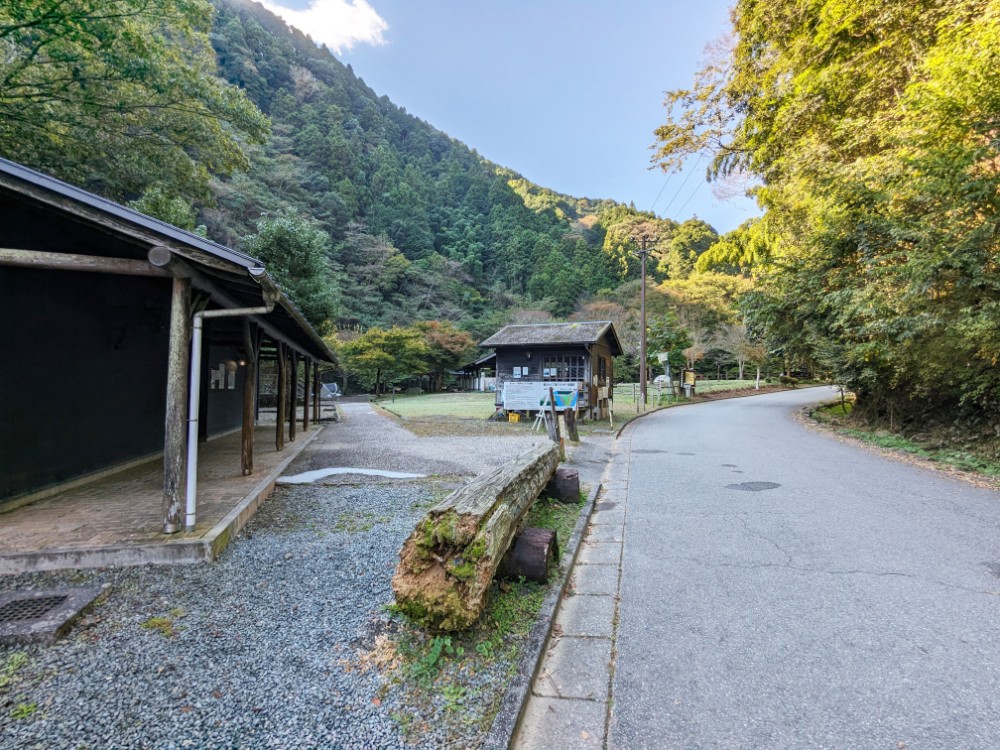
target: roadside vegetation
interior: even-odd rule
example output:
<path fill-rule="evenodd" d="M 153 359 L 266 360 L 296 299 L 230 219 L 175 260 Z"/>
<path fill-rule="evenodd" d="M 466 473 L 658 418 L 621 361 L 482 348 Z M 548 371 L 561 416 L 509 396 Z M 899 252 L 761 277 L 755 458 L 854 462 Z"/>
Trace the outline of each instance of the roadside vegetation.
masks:
<path fill-rule="evenodd" d="M 763 336 L 767 349 L 799 364 L 797 368 L 829 373 L 857 396 L 852 421 L 873 433 L 885 431 L 993 462 L 1000 460 L 1000 325 L 1000 139 L 996 138 L 1000 106 L 995 79 L 1000 60 L 1000 14 L 994 1 L 819 0 L 805 5 L 795 0 L 737 0 L 731 12 L 734 33 L 707 56 L 691 87 L 666 93 L 667 121 L 657 130 L 657 160 L 666 171 L 681 169 L 688 159 L 709 160 L 708 171 L 716 182 L 751 181 L 764 214 L 726 235 L 696 261 L 700 270 L 738 268 L 753 279 L 753 290 L 742 300 L 748 326 Z"/>
<path fill-rule="evenodd" d="M 844 400 L 820 406 L 810 412 L 810 416 L 818 423 L 843 435 L 879 448 L 900 453 L 934 463 L 940 466 L 980 475 L 992 480 L 1000 478 L 1000 462 L 978 452 L 973 442 L 964 450 L 954 448 L 954 439 L 941 437 L 929 432 L 909 437 L 885 428 L 879 429 L 857 418 L 854 398 Z"/>

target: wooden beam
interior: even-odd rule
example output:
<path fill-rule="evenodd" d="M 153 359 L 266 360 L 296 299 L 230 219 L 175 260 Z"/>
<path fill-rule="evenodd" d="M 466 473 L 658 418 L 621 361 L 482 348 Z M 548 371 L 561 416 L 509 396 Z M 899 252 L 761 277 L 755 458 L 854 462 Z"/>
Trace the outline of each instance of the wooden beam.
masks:
<path fill-rule="evenodd" d="M 155 267 L 165 271 L 175 277 L 181 277 L 190 278 L 196 275 L 192 268 L 176 253 L 169 248 L 162 246 L 154 246 L 147 252 L 147 258 L 150 264 Z"/>
<path fill-rule="evenodd" d="M 0 265 L 5 266 L 54 270 L 101 273 L 138 276 L 169 278 L 173 275 L 169 271 L 152 265 L 146 260 L 139 260 L 31 250 L 0 248 Z"/>

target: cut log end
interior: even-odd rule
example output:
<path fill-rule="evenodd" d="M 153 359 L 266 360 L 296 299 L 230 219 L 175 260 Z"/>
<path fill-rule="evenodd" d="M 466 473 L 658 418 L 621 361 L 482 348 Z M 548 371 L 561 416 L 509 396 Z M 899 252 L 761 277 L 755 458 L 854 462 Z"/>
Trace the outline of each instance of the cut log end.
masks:
<path fill-rule="evenodd" d="M 524 579 L 541 583 L 547 582 L 552 570 L 557 566 L 559 554 L 557 536 L 554 530 L 535 528 L 526 528 L 517 536 L 498 567 L 497 576 L 510 580 Z"/>
<path fill-rule="evenodd" d="M 580 494 L 579 475 L 577 470 L 566 468 L 557 468 L 553 476 L 547 485 L 545 491 L 545 495 L 563 503 L 575 503 L 580 501 Z"/>

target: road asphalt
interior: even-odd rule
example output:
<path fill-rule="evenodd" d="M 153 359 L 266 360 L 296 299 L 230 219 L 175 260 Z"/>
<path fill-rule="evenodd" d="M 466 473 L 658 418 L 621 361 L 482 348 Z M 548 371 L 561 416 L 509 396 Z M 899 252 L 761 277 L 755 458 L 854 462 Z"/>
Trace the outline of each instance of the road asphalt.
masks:
<path fill-rule="evenodd" d="M 806 405 L 835 397 L 831 389 L 806 389 L 683 407 L 657 413 L 631 424 L 619 439 L 577 575 L 589 587 L 599 576 L 604 583 L 568 599 L 559 616 L 562 623 L 535 685 L 516 747 L 645 749 L 884 748 L 888 750 L 952 750 L 1000 748 L 1000 494 L 833 439 L 796 421 L 792 414 Z M 608 607 L 616 567 L 620 574 L 615 608 Z M 599 621 L 611 617 L 610 630 Z"/>

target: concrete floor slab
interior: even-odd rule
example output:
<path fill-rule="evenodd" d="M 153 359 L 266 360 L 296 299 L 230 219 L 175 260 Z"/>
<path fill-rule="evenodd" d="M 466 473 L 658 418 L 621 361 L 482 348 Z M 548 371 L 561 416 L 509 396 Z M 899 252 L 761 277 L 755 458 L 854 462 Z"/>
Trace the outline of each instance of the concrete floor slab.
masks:
<path fill-rule="evenodd" d="M 612 637 L 613 623 L 615 612 L 615 597 L 608 595 L 587 595 L 578 593 L 577 595 L 566 597 L 561 604 L 556 620 L 557 625 L 561 627 L 563 636 Z M 599 567 L 612 567 L 610 566 L 595 566 Z"/>
<path fill-rule="evenodd" d="M 568 699 L 536 698 L 529 703 L 517 741 L 517 747 L 523 750 L 599 750 L 603 747 L 606 707 L 604 702 Z"/>
<path fill-rule="evenodd" d="M 589 526 L 585 535 L 585 540 L 593 542 L 622 542 L 623 538 L 623 527 L 616 524 L 602 524 Z"/>
<path fill-rule="evenodd" d="M 596 526 L 603 525 L 610 525 L 623 526 L 625 521 L 625 515 L 624 510 L 612 509 L 603 509 L 597 508 L 593 513 L 591 519 L 591 524 Z"/>
<path fill-rule="evenodd" d="M 573 698 L 596 701 L 603 706 L 607 696 L 610 671 L 609 664 L 611 656 L 611 640 L 607 638 L 560 637 L 546 654 L 544 662 L 533 691 L 535 695 L 557 698 Z"/>
<path fill-rule="evenodd" d="M 617 594 L 619 579 L 619 567 L 614 565 L 577 565 L 573 573 L 572 589 L 579 595 L 607 595 L 612 596 Z"/>
<path fill-rule="evenodd" d="M 275 481 L 287 465 L 322 431 L 315 428 L 303 435 L 301 427 L 296 442 L 286 441 L 284 452 L 274 449 L 274 426 L 261 425 L 255 430 L 254 474 L 243 477 L 240 463 L 241 435 L 236 431 L 199 446 L 198 522 L 194 531 L 167 535 L 162 532 L 163 460 L 154 460 L 59 493 L 1 514 L 4 533 L 0 538 L 0 574 L 15 574 L 30 571 L 132 565 L 151 563 L 173 564 L 213 561 L 272 491 Z"/>
<path fill-rule="evenodd" d="M 622 545 L 616 542 L 594 542 L 586 541 L 582 544 L 577 561 L 581 565 L 595 564 L 618 565 L 620 561 Z"/>

